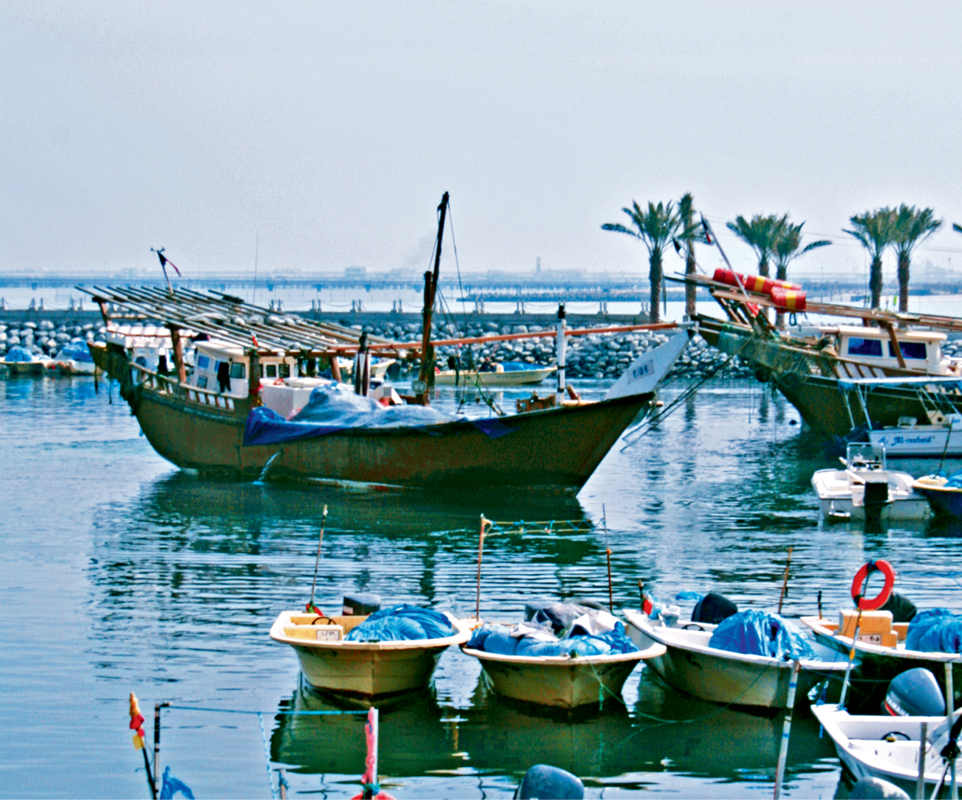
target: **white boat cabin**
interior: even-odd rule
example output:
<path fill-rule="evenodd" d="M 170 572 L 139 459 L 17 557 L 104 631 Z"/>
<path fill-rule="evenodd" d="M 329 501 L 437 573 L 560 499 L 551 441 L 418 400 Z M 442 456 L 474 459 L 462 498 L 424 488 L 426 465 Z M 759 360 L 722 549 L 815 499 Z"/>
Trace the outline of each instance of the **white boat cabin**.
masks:
<path fill-rule="evenodd" d="M 239 346 L 211 340 L 194 342 L 194 365 L 187 378 L 187 385 L 237 398 L 246 398 L 249 393 L 249 380 L 250 358 Z M 332 378 L 301 375 L 297 357 L 281 354 L 260 354 L 258 358 L 260 374 L 259 396 L 264 406 L 289 419 L 306 405 L 314 388 L 331 383 Z M 385 403 L 398 404 L 402 400 L 389 386 L 383 385 L 372 389 L 368 395 Z"/>
<path fill-rule="evenodd" d="M 895 346 L 888 331 L 882 328 L 866 326 L 836 326 L 818 328 L 822 337 L 831 337 L 834 350 L 840 357 L 852 359 L 884 368 L 900 368 Z M 898 344 L 906 368 L 934 375 L 947 375 L 960 374 L 961 360 L 942 356 L 942 344 L 946 338 L 945 334 L 933 331 L 915 330 L 896 330 Z"/>

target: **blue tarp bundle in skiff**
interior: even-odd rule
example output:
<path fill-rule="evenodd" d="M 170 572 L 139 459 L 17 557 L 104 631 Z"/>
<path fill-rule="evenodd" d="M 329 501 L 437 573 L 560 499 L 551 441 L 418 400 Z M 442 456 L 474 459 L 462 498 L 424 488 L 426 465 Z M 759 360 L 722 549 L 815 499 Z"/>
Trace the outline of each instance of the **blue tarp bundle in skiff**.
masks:
<path fill-rule="evenodd" d="M 21 346 L 13 346 L 9 348 L 4 357 L 7 362 L 15 362 L 19 363 L 26 362 L 32 362 L 37 360 L 33 353 Z"/>
<path fill-rule="evenodd" d="M 786 660 L 812 657 L 814 653 L 812 646 L 801 634 L 788 629 L 783 619 L 776 615 L 754 609 L 738 612 L 727 618 L 718 624 L 709 641 L 710 647 L 748 655 L 761 655 Z"/>
<path fill-rule="evenodd" d="M 945 608 L 937 608 L 918 612 L 909 623 L 905 643 L 906 649 L 933 652 L 962 653 L 962 617 Z"/>
<path fill-rule="evenodd" d="M 345 637 L 345 641 L 372 642 L 443 638 L 455 635 L 457 631 L 445 615 L 431 609 L 408 605 L 401 605 L 380 610 L 368 616 L 366 620 L 351 630 Z"/>
<path fill-rule="evenodd" d="M 957 473 L 948 478 L 944 486 L 946 488 L 962 488 L 962 472 Z"/>
<path fill-rule="evenodd" d="M 305 407 L 290 420 L 263 406 L 252 408 L 246 423 L 243 444 L 248 446 L 276 444 L 353 430 L 414 429 L 450 422 L 455 419 L 429 406 L 409 405 L 383 406 L 373 399 L 340 389 L 336 383 L 318 387 L 313 390 Z M 511 432 L 512 428 L 497 419 L 477 419 L 469 422 L 490 438 L 496 438 Z"/>
<path fill-rule="evenodd" d="M 57 360 L 70 360 L 85 363 L 93 363 L 93 358 L 85 342 L 77 340 L 66 344 L 57 354 Z"/>
<path fill-rule="evenodd" d="M 636 652 L 638 648 L 629 639 L 621 622 L 617 622 L 612 630 L 593 635 L 578 633 L 558 638 L 547 628 L 535 625 L 523 625 L 511 627 L 487 623 L 475 631 L 466 646 L 473 649 L 503 655 L 513 655 L 531 657 L 585 656 L 608 655 Z"/>

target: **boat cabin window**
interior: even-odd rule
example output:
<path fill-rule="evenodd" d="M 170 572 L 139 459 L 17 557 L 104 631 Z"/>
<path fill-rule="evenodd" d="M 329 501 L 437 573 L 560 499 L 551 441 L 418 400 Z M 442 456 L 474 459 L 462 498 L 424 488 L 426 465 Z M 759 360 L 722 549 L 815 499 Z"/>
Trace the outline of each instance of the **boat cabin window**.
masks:
<path fill-rule="evenodd" d="M 196 361 L 197 368 L 204 370 L 208 369 L 210 365 L 210 358 L 206 355 L 202 354 L 198 354 Z"/>
<path fill-rule="evenodd" d="M 927 360 L 927 348 L 925 342 L 900 341 L 900 349 L 904 358 L 908 359 Z M 889 341 L 889 356 L 896 357 L 892 343 Z"/>
<path fill-rule="evenodd" d="M 263 377 L 272 378 L 277 378 L 277 364 L 266 364 L 263 368 Z"/>
<path fill-rule="evenodd" d="M 857 337 L 850 337 L 848 340 L 848 355 L 871 356 L 882 357 L 882 342 L 877 339 L 868 339 Z"/>
<path fill-rule="evenodd" d="M 289 364 L 283 361 L 279 366 L 280 377 L 285 378 L 289 378 L 291 375 L 291 369 Z"/>
<path fill-rule="evenodd" d="M 242 363 L 232 362 L 230 366 L 230 378 L 235 379 L 244 379 L 246 376 L 246 372 L 245 365 Z"/>

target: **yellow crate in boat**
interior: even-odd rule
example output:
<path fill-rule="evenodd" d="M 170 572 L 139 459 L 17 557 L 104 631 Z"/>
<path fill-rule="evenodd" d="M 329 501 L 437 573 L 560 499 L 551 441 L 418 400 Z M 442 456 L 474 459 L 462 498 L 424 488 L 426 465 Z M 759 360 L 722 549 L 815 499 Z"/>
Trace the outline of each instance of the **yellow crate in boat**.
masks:
<path fill-rule="evenodd" d="M 861 619 L 859 625 L 859 640 L 882 644 L 886 644 L 882 640 L 882 636 L 886 634 L 893 634 L 892 629 L 893 616 L 890 611 L 876 610 L 861 611 Z M 843 635 L 849 637 L 853 636 L 859 612 L 853 609 L 841 611 L 839 617 L 839 632 Z"/>

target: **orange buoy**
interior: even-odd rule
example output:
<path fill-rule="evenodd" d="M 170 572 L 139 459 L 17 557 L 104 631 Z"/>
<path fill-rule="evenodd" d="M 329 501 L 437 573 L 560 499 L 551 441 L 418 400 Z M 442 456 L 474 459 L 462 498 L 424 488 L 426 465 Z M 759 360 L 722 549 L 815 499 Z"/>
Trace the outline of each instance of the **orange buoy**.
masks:
<path fill-rule="evenodd" d="M 771 293 L 771 297 L 777 309 L 791 311 L 804 311 L 806 307 L 806 297 L 804 291 L 779 287 L 774 287 Z"/>
<path fill-rule="evenodd" d="M 800 285 L 781 280 L 755 275 L 740 274 L 728 269 L 717 268 L 712 276 L 714 281 L 733 286 L 743 286 L 748 291 L 756 293 L 772 295 L 776 288 L 798 291 L 802 290 Z"/>

